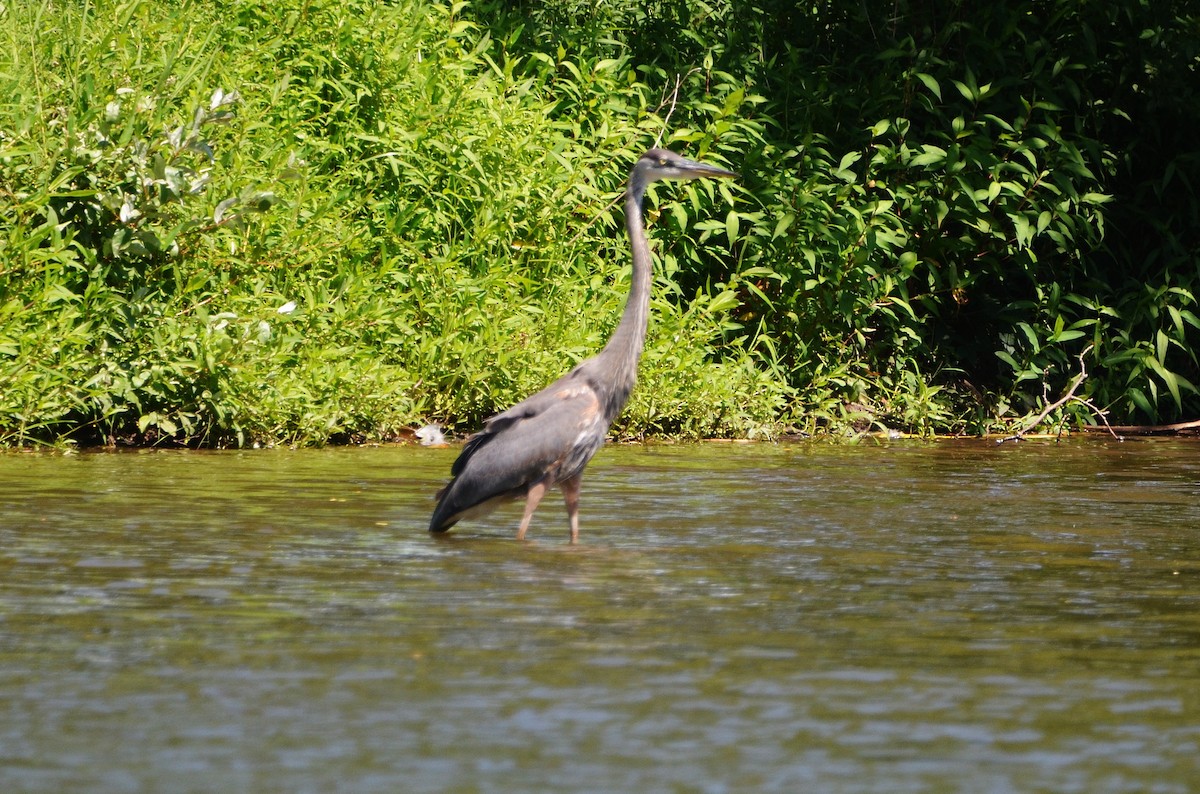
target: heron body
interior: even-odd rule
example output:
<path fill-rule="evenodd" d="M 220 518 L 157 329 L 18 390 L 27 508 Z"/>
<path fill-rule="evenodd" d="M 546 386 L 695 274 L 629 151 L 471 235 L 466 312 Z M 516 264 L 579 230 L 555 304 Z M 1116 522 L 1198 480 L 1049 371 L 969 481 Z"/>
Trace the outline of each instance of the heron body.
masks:
<path fill-rule="evenodd" d="M 525 512 L 516 537 L 523 540 L 537 505 L 550 487 L 561 488 L 567 508 L 572 544 L 578 541 L 578 507 L 582 473 L 588 462 L 604 443 L 613 420 L 620 414 L 633 389 L 647 328 L 651 279 L 651 259 L 642 216 L 644 193 L 650 182 L 664 179 L 729 178 L 737 175 L 724 169 L 689 160 L 663 149 L 650 149 L 639 159 L 632 170 L 626 194 L 625 215 L 632 253 L 632 283 L 623 315 L 609 342 L 599 354 L 584 361 L 548 387 L 485 421 L 484 428 L 469 439 L 451 469 L 451 480 L 441 492 L 429 526 L 430 532 L 445 532 L 461 520 L 482 516 L 504 503 L 525 498 Z"/>

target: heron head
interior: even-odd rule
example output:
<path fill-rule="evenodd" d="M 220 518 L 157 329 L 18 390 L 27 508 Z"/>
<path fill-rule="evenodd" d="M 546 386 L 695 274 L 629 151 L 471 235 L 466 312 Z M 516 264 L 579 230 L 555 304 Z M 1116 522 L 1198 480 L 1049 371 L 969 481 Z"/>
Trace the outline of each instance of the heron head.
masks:
<path fill-rule="evenodd" d="M 725 169 L 688 159 L 662 148 L 652 148 L 643 154 L 635 166 L 635 173 L 641 172 L 647 182 L 658 180 L 688 180 L 702 178 L 736 178 L 738 174 Z"/>

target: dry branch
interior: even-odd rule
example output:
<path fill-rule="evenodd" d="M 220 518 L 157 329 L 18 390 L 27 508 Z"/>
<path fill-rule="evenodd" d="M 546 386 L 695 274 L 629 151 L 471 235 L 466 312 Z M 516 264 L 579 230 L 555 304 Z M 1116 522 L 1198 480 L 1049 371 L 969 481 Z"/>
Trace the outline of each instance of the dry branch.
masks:
<path fill-rule="evenodd" d="M 1025 427 L 1016 431 L 1012 434 L 998 440 L 997 445 L 1009 441 L 1018 441 L 1023 439 L 1024 435 L 1037 426 L 1051 413 L 1064 405 L 1073 399 L 1086 404 L 1094 408 L 1089 401 L 1075 397 L 1075 393 L 1086 378 L 1087 374 L 1083 358 L 1094 348 L 1089 344 L 1078 356 L 1080 371 L 1071 381 L 1062 397 L 1052 403 L 1047 404 L 1040 414 L 1026 423 Z"/>
<path fill-rule="evenodd" d="M 1186 422 L 1158 425 L 1119 425 L 1115 426 L 1103 425 L 1085 425 L 1081 428 L 1087 432 L 1109 431 L 1126 435 L 1146 436 L 1157 435 L 1200 435 L 1200 419 Z"/>

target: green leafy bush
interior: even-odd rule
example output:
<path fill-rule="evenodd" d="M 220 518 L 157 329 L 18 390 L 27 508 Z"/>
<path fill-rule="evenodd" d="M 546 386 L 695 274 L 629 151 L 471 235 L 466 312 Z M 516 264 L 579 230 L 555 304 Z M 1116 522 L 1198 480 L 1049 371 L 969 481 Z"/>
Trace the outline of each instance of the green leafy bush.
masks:
<path fill-rule="evenodd" d="M 598 349 L 625 301 L 627 250 L 619 214 L 605 208 L 623 189 L 624 173 L 651 139 L 645 87 L 632 78 L 628 63 L 537 59 L 532 78 L 493 54 L 495 43 L 464 15 L 462 4 L 285 2 L 268 6 L 247 0 L 214 6 L 222 34 L 204 33 L 213 20 L 196 7 L 163 10 L 148 2 L 101 2 L 51 15 L 49 4 L 6 7 L 10 56 L 33 64 L 31 81 L 4 70 L 16 103 L 6 107 L 0 164 L 8 190 L 0 287 L 0 434 L 10 442 L 60 439 L 204 444 L 301 443 L 393 437 L 416 423 L 437 419 L 469 428 Z M 619 432 L 630 436 L 770 433 L 785 386 L 758 373 L 748 352 L 724 339 L 727 321 L 706 292 L 685 297 L 663 279 L 655 310 L 663 317 L 647 350 L 647 383 L 659 383 L 658 397 L 631 410 Z M 690 193 L 668 215 L 678 223 L 727 199 Z M 598 96 L 625 95 L 598 108 Z"/>
<path fill-rule="evenodd" d="M 1121 420 L 1152 421 L 1194 414 L 1200 405 L 1195 351 L 1200 162 L 1188 137 L 1198 118 L 1190 97 L 1200 46 L 1199 16 L 1185 3 L 997 4 L 972 9 L 953 1 L 798 5 L 780 0 L 429 2 L 422 0 L 235 0 L 167 7 L 144 0 L 106 0 L 74 5 L 32 0 L 1 5 L 0 211 L 0 439 L 8 443 L 52 441 L 210 444 L 297 443 L 392 438 L 427 420 L 469 429 L 599 348 L 616 321 L 627 291 L 628 254 L 618 202 L 630 164 L 655 141 L 739 170 L 741 182 L 659 187 L 647 218 L 657 258 L 653 315 L 640 388 L 614 432 L 621 436 L 769 436 L 789 427 L 805 431 L 986 432 L 1036 412 L 1076 374 L 1082 352 L 1089 367 L 1081 395 Z M 1094 420 L 1091 407 L 1072 404 L 1074 420 Z"/>
<path fill-rule="evenodd" d="M 727 221 L 740 252 L 731 269 L 704 262 L 693 283 L 735 282 L 744 299 L 736 315 L 763 371 L 782 371 L 799 398 L 789 420 L 802 427 L 858 425 L 862 418 L 911 430 L 985 431 L 1035 407 L 1073 376 L 1079 353 L 1092 345 L 1086 392 L 1116 417 L 1152 419 L 1196 412 L 1195 369 L 1196 156 L 1187 139 L 1198 118 L 1187 87 L 1195 78 L 1200 17 L 1187 4 L 1128 1 L 1101 5 L 1000 3 L 974 9 L 957 2 L 873 2 L 803 6 L 781 0 L 582 3 L 562 0 L 481 5 L 493 31 L 520 29 L 529 49 L 593 50 L 629 60 L 650 83 L 685 74 L 678 123 L 723 114 L 709 138 L 681 136 L 721 152 L 743 171 L 758 208 L 737 207 Z"/>

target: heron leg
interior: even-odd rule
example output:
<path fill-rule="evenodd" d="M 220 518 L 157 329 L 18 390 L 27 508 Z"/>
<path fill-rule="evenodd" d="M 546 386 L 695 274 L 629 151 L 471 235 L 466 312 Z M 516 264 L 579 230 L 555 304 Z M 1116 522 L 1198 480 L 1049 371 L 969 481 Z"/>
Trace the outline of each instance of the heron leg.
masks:
<path fill-rule="evenodd" d="M 560 485 L 564 498 L 569 519 L 570 531 L 570 541 L 573 545 L 578 542 L 578 513 L 582 475 L 577 475 L 563 481 Z"/>
<path fill-rule="evenodd" d="M 524 515 L 517 534 L 517 540 L 523 540 L 533 515 L 538 505 L 548 489 L 547 483 L 544 479 L 536 482 L 529 487 L 527 494 Z"/>

